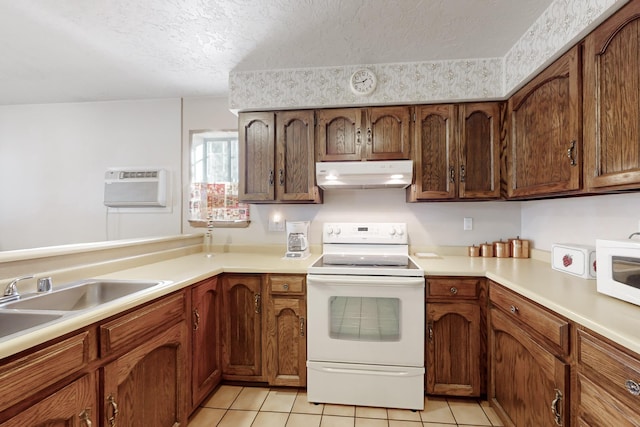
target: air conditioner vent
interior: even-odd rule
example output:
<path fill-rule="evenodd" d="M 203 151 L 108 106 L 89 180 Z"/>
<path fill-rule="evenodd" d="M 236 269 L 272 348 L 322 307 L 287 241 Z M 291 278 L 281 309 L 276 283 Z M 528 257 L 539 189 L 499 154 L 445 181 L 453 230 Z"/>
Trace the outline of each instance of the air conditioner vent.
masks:
<path fill-rule="evenodd" d="M 105 205 L 111 207 L 165 207 L 167 198 L 166 173 L 165 169 L 109 169 L 105 174 L 104 201 Z"/>

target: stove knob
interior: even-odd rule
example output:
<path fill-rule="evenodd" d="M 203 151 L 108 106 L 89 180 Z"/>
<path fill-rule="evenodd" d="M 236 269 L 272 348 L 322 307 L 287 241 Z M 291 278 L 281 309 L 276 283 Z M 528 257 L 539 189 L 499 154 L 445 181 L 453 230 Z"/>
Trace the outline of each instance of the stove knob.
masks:
<path fill-rule="evenodd" d="M 393 236 L 396 234 L 396 229 L 393 227 L 392 226 L 389 232 L 390 235 Z"/>
<path fill-rule="evenodd" d="M 397 234 L 400 236 L 402 236 L 404 233 L 403 229 L 401 228 L 400 227 L 397 231 Z"/>
<path fill-rule="evenodd" d="M 338 228 L 336 228 L 335 233 L 337 235 L 341 234 L 341 230 L 338 226 Z"/>
<path fill-rule="evenodd" d="M 332 235 L 334 232 L 333 228 L 332 227 L 328 227 L 327 229 L 327 233 L 328 235 Z"/>

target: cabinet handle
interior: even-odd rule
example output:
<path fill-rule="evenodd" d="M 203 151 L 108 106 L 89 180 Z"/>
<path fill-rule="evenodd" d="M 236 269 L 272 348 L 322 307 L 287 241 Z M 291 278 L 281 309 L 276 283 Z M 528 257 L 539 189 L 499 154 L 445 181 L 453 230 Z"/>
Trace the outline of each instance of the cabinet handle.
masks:
<path fill-rule="evenodd" d="M 271 185 L 271 187 L 274 183 L 274 171 L 272 170 L 270 170 L 269 179 L 269 185 Z"/>
<path fill-rule="evenodd" d="M 562 426 L 562 416 L 559 409 L 559 405 L 562 400 L 563 396 L 560 390 L 556 389 L 555 392 L 555 397 L 552 402 L 551 405 L 551 409 L 554 416 L 555 421 L 556 425 L 561 426 Z"/>
<path fill-rule="evenodd" d="M 450 293 L 453 295 L 457 294 L 458 291 L 456 287 L 451 287 L 450 289 Z"/>
<path fill-rule="evenodd" d="M 628 380 L 625 382 L 625 386 L 628 392 L 635 396 L 640 396 L 640 385 L 639 383 L 632 380 Z"/>
<path fill-rule="evenodd" d="M 510 307 L 510 311 L 512 314 L 516 314 L 518 313 L 519 309 L 517 306 L 511 305 Z"/>
<path fill-rule="evenodd" d="M 115 427 L 116 423 L 116 420 L 119 413 L 118 406 L 112 394 L 110 394 L 107 400 L 112 410 L 112 416 L 108 418 L 108 420 L 110 427 Z"/>
<path fill-rule="evenodd" d="M 90 409 L 86 408 L 83 412 L 79 414 L 79 418 L 81 422 L 83 422 L 86 427 L 92 427 L 92 422 L 90 418 Z"/>
<path fill-rule="evenodd" d="M 450 183 L 455 183 L 455 171 L 453 167 L 450 167 Z"/>
<path fill-rule="evenodd" d="M 286 291 L 290 290 L 289 289 L 289 285 L 285 283 L 284 285 L 283 283 L 283 289 Z"/>
<path fill-rule="evenodd" d="M 356 130 L 356 145 L 360 145 L 361 143 L 361 130 L 362 129 L 358 128 Z"/>
<path fill-rule="evenodd" d="M 279 182 L 280 186 L 284 186 L 284 171 L 283 169 L 279 169 Z"/>
<path fill-rule="evenodd" d="M 303 337 L 305 336 L 304 328 L 305 326 L 305 319 L 306 318 L 302 317 L 300 319 L 300 336 Z"/>
<path fill-rule="evenodd" d="M 199 328 L 200 316 L 197 308 L 194 308 L 193 312 L 194 318 L 193 330 L 198 330 Z"/>
<path fill-rule="evenodd" d="M 260 293 L 256 293 L 254 296 L 254 299 L 255 313 L 260 314 L 261 310 L 261 295 Z"/>
<path fill-rule="evenodd" d="M 465 182 L 466 174 L 465 167 L 466 166 L 462 165 L 460 167 L 460 182 Z"/>
<path fill-rule="evenodd" d="M 575 157 L 575 153 L 576 141 L 574 140 L 570 142 L 570 146 L 567 150 L 567 156 L 570 160 L 570 166 L 577 166 L 576 160 Z"/>
<path fill-rule="evenodd" d="M 433 341 L 433 326 L 431 322 L 429 322 L 428 325 L 428 338 L 430 342 Z"/>
<path fill-rule="evenodd" d="M 368 128 L 367 131 L 367 144 L 370 145 L 371 145 L 372 141 L 372 133 L 371 128 Z"/>

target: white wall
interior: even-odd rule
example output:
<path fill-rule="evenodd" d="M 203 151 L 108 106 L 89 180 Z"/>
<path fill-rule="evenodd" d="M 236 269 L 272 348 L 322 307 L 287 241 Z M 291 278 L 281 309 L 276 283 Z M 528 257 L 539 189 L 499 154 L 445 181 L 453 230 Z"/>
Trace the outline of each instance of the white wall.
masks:
<path fill-rule="evenodd" d="M 583 197 L 522 202 L 522 237 L 532 239 L 534 247 L 549 251 L 553 243 L 574 243 L 591 245 L 595 246 L 595 239 L 625 239 L 632 233 L 640 230 L 640 193 L 630 193 L 628 194 L 614 194 Z"/>
<path fill-rule="evenodd" d="M 179 189 L 180 175 L 180 99 L 158 100 L 0 106 L 0 251 L 34 247 L 138 237 L 179 234 L 181 217 Z M 169 172 L 173 198 L 170 208 L 159 212 L 147 209 L 138 209 L 139 213 L 109 213 L 103 204 L 104 174 L 107 167 L 144 167 L 148 166 L 165 168 Z"/>

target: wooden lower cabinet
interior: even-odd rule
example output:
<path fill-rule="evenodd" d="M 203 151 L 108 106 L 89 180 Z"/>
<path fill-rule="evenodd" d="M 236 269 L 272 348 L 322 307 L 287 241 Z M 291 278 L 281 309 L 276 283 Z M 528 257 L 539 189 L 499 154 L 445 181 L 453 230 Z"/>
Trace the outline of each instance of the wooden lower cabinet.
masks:
<path fill-rule="evenodd" d="M 265 333 L 265 365 L 269 384 L 276 386 L 285 386 L 306 387 L 306 280 L 305 276 L 289 275 L 270 275 L 267 281 L 269 290 L 268 295 L 267 313 Z"/>
<path fill-rule="evenodd" d="M 164 331 L 110 363 L 103 368 L 104 395 L 103 402 L 103 426 L 114 425 L 121 427 L 145 425 L 163 427 L 186 426 L 187 413 L 186 408 L 187 387 L 185 367 L 186 363 L 186 324 L 180 323 Z"/>
<path fill-rule="evenodd" d="M 7 421 L 0 424 L 0 427 L 24 427 L 28 426 L 35 427 L 91 427 L 97 424 L 99 416 L 95 375 L 87 374 L 49 396 L 41 400 Z"/>
<path fill-rule="evenodd" d="M 573 397 L 573 425 L 594 427 L 599 426 L 634 427 L 640 426 L 640 395 L 636 394 L 640 391 L 640 356 L 612 343 L 592 332 L 580 327 L 576 334 L 576 364 L 577 372 Z"/>
<path fill-rule="evenodd" d="M 227 380 L 250 381 L 265 381 L 262 357 L 262 304 L 262 275 L 238 274 L 227 274 L 222 276 L 222 317 L 221 334 L 222 356 L 222 377 Z"/>
<path fill-rule="evenodd" d="M 426 335 L 426 394 L 454 396 L 479 396 L 486 390 L 483 386 L 486 368 L 485 356 L 486 350 L 486 335 L 482 318 L 484 313 L 480 301 L 486 302 L 484 288 L 484 278 L 427 278 Z"/>
<path fill-rule="evenodd" d="M 497 284 L 491 283 L 490 294 L 491 301 L 489 338 L 490 380 L 488 397 L 492 405 L 506 426 L 543 426 L 568 425 L 570 401 L 570 365 L 565 359 L 567 355 L 544 341 L 541 336 L 554 336 L 551 329 L 555 328 L 564 329 L 565 325 L 553 314 L 501 288 Z M 505 302 L 508 308 L 503 310 Z M 546 334 L 546 328 L 550 329 Z"/>
<path fill-rule="evenodd" d="M 194 285 L 191 289 L 191 359 L 192 363 L 191 374 L 191 411 L 195 409 L 211 392 L 219 383 L 221 379 L 220 309 L 221 305 L 221 293 L 219 289 L 220 284 L 216 276 Z"/>

